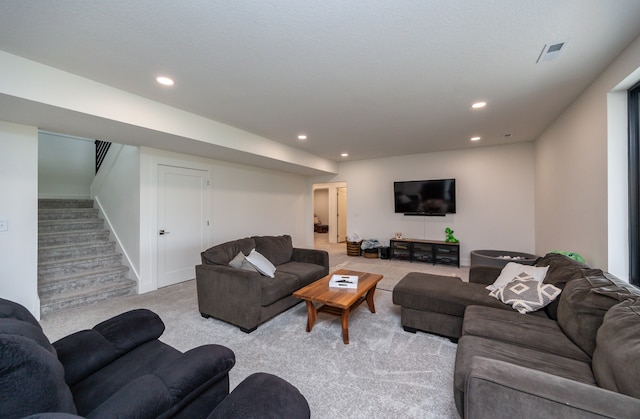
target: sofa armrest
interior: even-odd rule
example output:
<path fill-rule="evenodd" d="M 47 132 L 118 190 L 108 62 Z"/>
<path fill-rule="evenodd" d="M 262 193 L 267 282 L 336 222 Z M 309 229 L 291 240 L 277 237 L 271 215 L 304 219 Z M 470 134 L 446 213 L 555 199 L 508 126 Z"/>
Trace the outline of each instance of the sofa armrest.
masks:
<path fill-rule="evenodd" d="M 493 284 L 500 274 L 502 270 L 502 267 L 494 266 L 476 265 L 469 268 L 469 282 L 473 283 L 477 283 L 489 285 Z"/>
<path fill-rule="evenodd" d="M 257 272 L 221 265 L 196 265 L 196 279 L 198 306 L 201 314 L 210 316 L 227 321 L 242 328 L 249 329 L 253 328 L 260 323 L 262 291 L 262 275 Z"/>
<path fill-rule="evenodd" d="M 316 264 L 325 267 L 328 275 L 329 265 L 329 256 L 327 251 L 314 249 L 293 248 L 292 261 Z"/>
<path fill-rule="evenodd" d="M 186 352 L 171 363 L 141 377 L 125 386 L 86 416 L 90 418 L 139 417 L 171 417 L 183 408 L 185 404 L 191 402 L 210 387 L 226 376 L 235 363 L 235 355 L 230 349 L 220 345 L 204 345 Z M 228 395 L 228 384 L 225 391 Z"/>
<path fill-rule="evenodd" d="M 254 373 L 241 382 L 231 393 L 231 394 L 218 405 L 206 419 L 249 418 L 272 418 L 305 419 L 310 418 L 310 409 L 307 401 L 297 388 L 285 380 L 274 375 L 266 373 Z"/>
<path fill-rule="evenodd" d="M 640 417 L 640 399 L 635 398 L 601 388 L 506 362 L 474 356 L 467 375 L 464 406 L 466 419 L 488 419 L 522 417 L 580 417 L 635 418 Z"/>
<path fill-rule="evenodd" d="M 65 370 L 65 380 L 68 385 L 72 386 L 113 361 L 119 357 L 145 343 L 160 337 L 165 329 L 164 324 L 157 314 L 147 309 L 138 309 L 121 314 L 96 325 L 93 329 L 80 331 L 63 338 L 53 343 L 57 355 Z"/>

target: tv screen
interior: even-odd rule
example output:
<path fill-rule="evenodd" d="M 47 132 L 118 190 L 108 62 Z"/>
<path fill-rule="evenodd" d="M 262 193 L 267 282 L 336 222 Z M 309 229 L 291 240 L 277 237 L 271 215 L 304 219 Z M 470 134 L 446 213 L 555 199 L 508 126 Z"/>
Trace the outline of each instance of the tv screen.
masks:
<path fill-rule="evenodd" d="M 456 202 L 455 179 L 440 179 L 438 180 L 430 180 L 410 181 L 394 182 L 395 212 L 413 215 L 442 215 L 450 213 L 456 213 Z"/>

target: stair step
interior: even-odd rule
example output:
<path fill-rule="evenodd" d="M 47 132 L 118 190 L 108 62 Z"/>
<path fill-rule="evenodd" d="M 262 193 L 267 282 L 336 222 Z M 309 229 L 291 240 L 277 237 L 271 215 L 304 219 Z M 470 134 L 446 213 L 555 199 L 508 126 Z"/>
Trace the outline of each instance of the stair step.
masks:
<path fill-rule="evenodd" d="M 122 263 L 122 255 L 118 253 L 112 253 L 108 254 L 95 256 L 88 256 L 76 258 L 43 262 L 38 264 L 38 279 L 43 279 L 61 277 L 87 271 L 117 266 Z"/>
<path fill-rule="evenodd" d="M 124 280 L 122 281 L 116 281 L 75 290 L 71 292 L 41 297 L 41 314 L 45 314 L 62 309 L 80 306 L 123 296 L 135 294 L 135 282 L 130 280 Z"/>
<path fill-rule="evenodd" d="M 46 220 L 38 222 L 38 232 L 41 233 L 72 231 L 84 230 L 104 229 L 104 220 L 97 218 L 99 219 L 62 220 Z"/>
<path fill-rule="evenodd" d="M 57 208 L 53 209 L 39 209 L 38 212 L 39 221 L 48 220 L 77 219 L 98 219 L 99 215 L 99 210 L 96 208 L 64 208 L 62 209 Z"/>
<path fill-rule="evenodd" d="M 105 241 L 94 241 L 96 242 L 79 243 L 75 243 L 52 246 L 39 246 L 38 255 L 38 262 L 41 263 L 51 261 L 62 260 L 94 255 L 94 256 L 107 254 L 115 252 L 115 242 Z"/>
<path fill-rule="evenodd" d="M 94 207 L 93 200 L 87 199 L 62 200 L 58 199 L 40 199 L 38 203 L 38 247 L 38 291 L 41 303 L 41 315 L 60 309 L 74 307 L 137 293 L 137 283 L 127 278 L 129 267 L 122 265 L 122 255 L 116 252 L 115 242 L 110 239 L 111 232 L 105 228 L 104 220 L 100 218 L 98 209 Z"/>
<path fill-rule="evenodd" d="M 44 247 L 68 244 L 76 243 L 76 244 L 93 242 L 95 241 L 108 240 L 110 235 L 110 231 L 106 229 L 101 229 L 99 230 L 71 230 L 60 232 L 39 233 L 38 241 L 40 246 L 44 246 Z"/>
<path fill-rule="evenodd" d="M 103 283 L 120 281 L 124 280 L 128 280 L 125 276 L 129 269 L 125 266 L 122 265 L 118 266 L 85 271 L 67 275 L 49 278 L 43 278 L 38 281 L 38 286 L 40 297 L 47 296 L 53 293 L 62 293 L 84 287 L 88 287 Z"/>
<path fill-rule="evenodd" d="M 38 209 L 51 208 L 93 208 L 93 200 L 89 199 L 38 199 Z"/>

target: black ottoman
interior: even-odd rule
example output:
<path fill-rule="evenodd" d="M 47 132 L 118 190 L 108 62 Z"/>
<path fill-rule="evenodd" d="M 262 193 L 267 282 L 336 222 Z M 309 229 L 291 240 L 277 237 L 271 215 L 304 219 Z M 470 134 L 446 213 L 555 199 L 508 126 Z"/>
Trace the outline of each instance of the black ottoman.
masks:
<path fill-rule="evenodd" d="M 436 275 L 424 273 L 413 272 L 406 275 L 393 289 L 393 303 L 401 306 L 401 323 L 405 331 L 414 333 L 418 330 L 447 337 L 456 342 L 461 335 L 464 312 L 467 306 L 476 304 L 504 309 L 505 305 L 498 300 L 488 295 L 485 284 L 464 282 L 459 277 Z"/>

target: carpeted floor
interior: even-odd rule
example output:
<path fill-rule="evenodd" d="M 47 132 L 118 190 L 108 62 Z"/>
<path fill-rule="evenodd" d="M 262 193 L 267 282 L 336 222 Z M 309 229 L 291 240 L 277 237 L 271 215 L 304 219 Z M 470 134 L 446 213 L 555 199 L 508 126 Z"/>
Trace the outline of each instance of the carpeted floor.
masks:
<path fill-rule="evenodd" d="M 350 345 L 342 344 L 340 318 L 321 313 L 311 333 L 305 333 L 307 312 L 305 304 L 300 304 L 262 325 L 251 334 L 245 334 L 236 327 L 214 319 L 202 319 L 197 309 L 195 281 L 189 281 L 154 292 L 57 312 L 43 316 L 41 323 L 47 336 L 53 341 L 75 331 L 91 327 L 102 320 L 130 309 L 143 307 L 157 312 L 167 326 L 161 340 L 183 351 L 207 343 L 218 343 L 230 348 L 236 353 L 236 364 L 230 373 L 231 389 L 253 372 L 263 371 L 275 374 L 294 384 L 307 398 L 314 418 L 457 418 L 452 392 L 453 368 L 456 346 L 447 339 L 419 332 L 415 334 L 404 332 L 400 325 L 399 307 L 392 305 L 392 287 L 409 271 L 421 271 L 466 278 L 468 268 L 441 267 L 423 264 L 332 255 L 331 267 L 380 273 L 386 277 L 379 284 L 375 298 L 376 314 L 370 313 L 364 304 L 351 315 L 349 322 Z M 344 243 L 330 251 L 345 254 Z"/>

